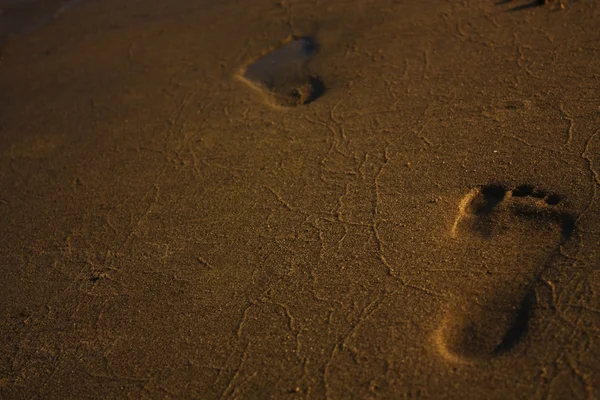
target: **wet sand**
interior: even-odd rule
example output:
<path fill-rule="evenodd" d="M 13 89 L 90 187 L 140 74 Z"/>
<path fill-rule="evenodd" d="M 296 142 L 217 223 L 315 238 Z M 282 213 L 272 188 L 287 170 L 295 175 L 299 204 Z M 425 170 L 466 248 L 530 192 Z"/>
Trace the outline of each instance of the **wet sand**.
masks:
<path fill-rule="evenodd" d="M 232 399 L 471 398 L 600 398 L 600 203 L 598 196 L 600 157 L 600 4 L 591 0 L 535 5 L 526 2 L 342 1 L 129 1 L 87 1 L 33 33 L 9 39 L 1 48 L 0 81 L 0 287 L 0 398 L 167 398 Z"/>

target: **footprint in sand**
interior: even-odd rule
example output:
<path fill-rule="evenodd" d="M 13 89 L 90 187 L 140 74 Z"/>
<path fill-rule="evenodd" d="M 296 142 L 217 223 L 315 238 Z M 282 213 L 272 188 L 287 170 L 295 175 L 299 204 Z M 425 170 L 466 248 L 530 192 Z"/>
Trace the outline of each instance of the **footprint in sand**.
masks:
<path fill-rule="evenodd" d="M 550 5 L 556 8 L 554 9 L 564 9 L 566 0 L 528 0 L 515 2 L 512 0 L 501 0 L 495 4 L 500 5 L 510 4 L 509 11 L 521 11 Z"/>
<path fill-rule="evenodd" d="M 463 267 L 468 277 L 460 283 L 458 299 L 449 311 L 435 338 L 438 347 L 442 354 L 453 361 L 465 361 L 489 358 L 506 352 L 514 348 L 526 334 L 535 303 L 535 291 L 545 271 L 551 268 L 553 260 L 559 254 L 561 245 L 568 241 L 575 229 L 575 218 L 561 208 L 561 196 L 545 192 L 529 185 L 523 185 L 511 189 L 502 185 L 491 185 L 474 189 L 463 198 L 459 205 L 459 211 L 450 234 L 461 248 Z"/>
<path fill-rule="evenodd" d="M 291 107 L 309 103 L 315 100 L 325 92 L 325 86 L 320 78 L 310 73 L 308 68 L 310 59 L 317 53 L 317 47 L 313 39 L 306 37 L 299 38 L 289 37 L 246 65 L 240 72 L 238 76 L 245 83 L 266 95 L 268 102 L 272 105 L 278 107 Z"/>

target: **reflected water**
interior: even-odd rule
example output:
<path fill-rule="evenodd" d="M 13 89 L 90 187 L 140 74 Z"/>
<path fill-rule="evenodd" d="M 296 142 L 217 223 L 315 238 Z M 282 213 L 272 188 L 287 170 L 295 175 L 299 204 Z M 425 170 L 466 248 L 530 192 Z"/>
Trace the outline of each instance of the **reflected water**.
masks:
<path fill-rule="evenodd" d="M 9 36 L 18 36 L 27 34 L 49 23 L 61 14 L 84 0 L 0 0 L 0 43 L 4 42 Z"/>

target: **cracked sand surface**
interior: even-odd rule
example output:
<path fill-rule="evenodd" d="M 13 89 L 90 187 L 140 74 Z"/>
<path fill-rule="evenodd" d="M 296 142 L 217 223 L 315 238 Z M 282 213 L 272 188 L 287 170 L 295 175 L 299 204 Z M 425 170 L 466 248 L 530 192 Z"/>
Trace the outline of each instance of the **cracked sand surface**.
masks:
<path fill-rule="evenodd" d="M 252 0 L 251 7 L 233 2 L 139 1 L 104 0 L 85 2 L 32 34 L 8 40 L 1 49 L 0 96 L 0 296 L 0 397 L 5 398 L 377 398 L 533 398 L 600 398 L 600 312 L 598 164 L 600 160 L 598 81 L 600 4 L 587 0 L 510 10 L 525 3 L 348 1 L 317 2 Z M 318 76 L 328 90 L 312 101 L 292 107 L 274 107 L 238 77 L 245 65 L 290 38 L 313 38 L 317 50 L 300 76 Z M 507 330 L 491 318 L 471 318 L 484 338 L 467 345 L 460 334 L 448 354 L 440 354 L 440 327 L 454 325 L 459 333 L 476 309 L 474 295 L 489 304 L 492 292 L 519 296 L 521 280 L 535 283 L 535 307 L 525 333 L 509 351 L 489 357 Z M 556 219 L 515 217 L 512 199 L 529 209 L 545 198 L 547 207 L 571 214 L 575 228 L 563 245 Z M 487 217 L 473 216 L 473 203 L 490 182 L 502 182 L 509 197 Z M 514 198 L 515 190 L 523 184 L 548 189 L 548 196 Z M 503 268 L 515 272 L 521 262 L 530 275 L 508 280 Z M 547 269 L 546 254 L 558 245 L 558 254 Z M 283 72 L 281 91 L 289 94 L 288 75 Z M 549 193 L 564 195 L 553 206 Z M 499 242 L 489 239 L 500 228 Z M 488 268 L 475 268 L 483 257 Z"/>

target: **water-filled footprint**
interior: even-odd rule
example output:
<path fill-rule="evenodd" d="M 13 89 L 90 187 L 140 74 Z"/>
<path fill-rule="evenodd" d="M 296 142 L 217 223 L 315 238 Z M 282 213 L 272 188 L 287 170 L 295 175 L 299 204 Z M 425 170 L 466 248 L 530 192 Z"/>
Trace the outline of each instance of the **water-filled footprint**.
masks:
<path fill-rule="evenodd" d="M 442 325 L 436 334 L 436 341 L 442 354 L 455 361 L 489 358 L 511 350 L 526 334 L 530 318 L 535 305 L 535 290 L 541 279 L 543 272 L 550 268 L 562 245 L 572 236 L 575 228 L 575 218 L 561 208 L 561 196 L 546 192 L 529 185 L 523 185 L 512 189 L 502 185 L 490 185 L 474 189 L 463 198 L 459 205 L 459 210 L 450 234 L 462 250 L 460 260 L 465 263 L 461 266 L 469 276 L 456 288 L 457 298 L 450 307 Z"/>
<path fill-rule="evenodd" d="M 269 103 L 275 106 L 291 107 L 309 103 L 315 100 L 325 92 L 325 86 L 319 77 L 309 72 L 309 62 L 317 51 L 317 47 L 313 39 L 309 37 L 303 37 L 299 38 L 289 37 L 276 47 L 246 65 L 240 73 L 239 78 L 246 83 L 265 94 Z"/>

